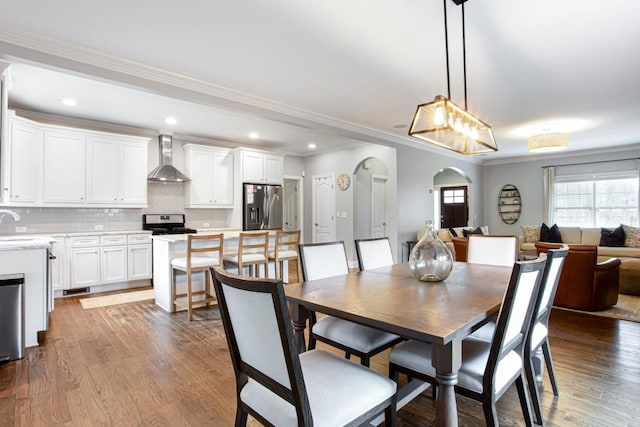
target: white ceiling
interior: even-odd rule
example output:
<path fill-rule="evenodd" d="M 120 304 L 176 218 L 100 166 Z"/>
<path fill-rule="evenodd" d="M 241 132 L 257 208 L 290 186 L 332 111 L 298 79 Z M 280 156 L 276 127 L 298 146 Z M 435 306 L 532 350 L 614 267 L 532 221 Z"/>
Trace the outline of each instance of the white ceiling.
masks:
<path fill-rule="evenodd" d="M 0 58 L 11 63 L 10 106 L 218 140 L 302 155 L 311 153 L 306 144 L 316 142 L 316 152 L 368 142 L 422 146 L 407 135 L 407 127 L 418 104 L 431 101 L 436 94 L 447 95 L 442 6 L 441 0 L 327 0 L 320 2 L 293 0 L 175 1 L 151 0 L 94 2 L 23 0 L 4 6 L 0 19 Z M 492 126 L 500 150 L 477 161 L 527 156 L 526 141 L 532 125 L 551 120 L 557 130 L 570 130 L 570 151 L 639 146 L 640 140 L 640 51 L 636 46 L 640 36 L 640 2 L 625 0 L 594 1 L 574 0 L 470 0 L 466 6 L 468 108 Z M 463 105 L 460 8 L 448 0 L 452 100 Z M 76 97 L 78 105 L 72 108 L 60 104 L 63 97 Z M 162 122 L 167 115 L 175 116 L 179 122 L 171 127 Z M 247 137 L 253 130 L 261 135 L 255 143 Z"/>

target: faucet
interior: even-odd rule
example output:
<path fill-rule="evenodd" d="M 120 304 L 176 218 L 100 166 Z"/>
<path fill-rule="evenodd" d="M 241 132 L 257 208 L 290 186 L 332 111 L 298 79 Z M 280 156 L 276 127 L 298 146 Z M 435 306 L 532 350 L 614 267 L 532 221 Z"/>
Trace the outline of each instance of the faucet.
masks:
<path fill-rule="evenodd" d="M 10 215 L 13 217 L 14 221 L 19 221 L 21 218 L 19 214 L 13 211 L 6 209 L 0 209 L 0 223 L 1 223 L 4 216 L 6 215 Z"/>

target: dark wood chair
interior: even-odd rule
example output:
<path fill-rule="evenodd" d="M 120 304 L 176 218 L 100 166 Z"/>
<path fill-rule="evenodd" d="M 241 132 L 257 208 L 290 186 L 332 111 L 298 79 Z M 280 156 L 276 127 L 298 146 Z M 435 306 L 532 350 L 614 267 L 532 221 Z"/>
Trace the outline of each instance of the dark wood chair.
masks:
<path fill-rule="evenodd" d="M 323 350 L 312 350 L 301 354 L 297 353 L 282 280 L 255 278 L 228 273 L 219 266 L 212 270 L 215 289 L 235 374 L 237 403 L 235 426 L 246 426 L 249 414 L 264 425 L 282 426 L 287 425 L 309 426 L 314 425 L 341 426 L 357 426 L 367 424 L 384 412 L 386 426 L 395 426 L 396 383 L 372 370 L 356 364 Z"/>
<path fill-rule="evenodd" d="M 318 319 L 315 313 L 311 311 L 310 316 L 309 350 L 315 348 L 317 340 L 345 351 L 347 359 L 353 354 L 359 357 L 362 365 L 369 367 L 371 357 L 404 340 L 400 336 L 359 324 L 354 322 L 328 315 Z M 303 275 L 304 281 L 327 278 L 350 273 L 343 241 L 299 245 Z"/>
<path fill-rule="evenodd" d="M 498 426 L 498 421 L 495 403 L 514 382 L 516 385 L 526 425 L 533 425 L 529 394 L 525 382 L 525 346 L 538 296 L 546 259 L 515 262 L 511 279 L 506 291 L 496 324 L 495 332 L 491 341 L 469 337 L 462 342 L 462 362 L 458 375 L 458 382 L 455 388 L 456 392 L 482 403 L 486 424 L 490 426 Z M 397 381 L 399 373 L 428 382 L 437 388 L 436 373 L 431 360 L 432 351 L 429 343 L 412 340 L 398 346 L 389 353 L 389 367 L 390 377 Z"/>

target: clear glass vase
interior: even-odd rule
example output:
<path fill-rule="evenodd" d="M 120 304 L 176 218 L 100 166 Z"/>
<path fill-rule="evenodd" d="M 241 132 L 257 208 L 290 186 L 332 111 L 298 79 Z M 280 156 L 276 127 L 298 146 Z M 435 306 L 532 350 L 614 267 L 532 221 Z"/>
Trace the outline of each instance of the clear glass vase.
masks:
<path fill-rule="evenodd" d="M 449 275 L 453 266 L 453 258 L 451 253 L 443 241 L 440 240 L 430 225 L 428 225 L 427 230 L 423 237 L 418 241 L 412 250 L 409 259 L 409 265 L 412 273 L 418 280 L 429 282 L 436 282 L 445 280 Z"/>

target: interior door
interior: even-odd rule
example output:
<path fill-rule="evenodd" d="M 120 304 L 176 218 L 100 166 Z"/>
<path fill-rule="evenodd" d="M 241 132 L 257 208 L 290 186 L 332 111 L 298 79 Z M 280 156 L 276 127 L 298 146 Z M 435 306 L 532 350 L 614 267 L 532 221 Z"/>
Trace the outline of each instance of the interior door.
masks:
<path fill-rule="evenodd" d="M 335 211 L 335 199 L 334 184 L 335 178 L 333 174 L 326 174 L 322 175 L 314 175 L 313 180 L 312 197 L 313 201 L 312 206 L 313 236 L 313 242 L 316 243 L 334 241 L 336 234 L 336 229 L 334 213 Z"/>
<path fill-rule="evenodd" d="M 467 186 L 457 186 L 455 187 L 443 187 L 440 192 L 441 196 L 440 204 L 441 208 L 441 228 L 460 227 L 468 226 L 468 209 Z"/>
<path fill-rule="evenodd" d="M 299 222 L 298 205 L 299 207 L 299 188 L 298 190 L 299 181 L 295 180 L 284 180 L 283 197 L 283 229 L 286 231 L 294 231 L 300 229 Z"/>
<path fill-rule="evenodd" d="M 386 237 L 386 188 L 387 176 L 372 174 L 371 179 L 371 185 L 372 199 L 371 197 L 372 227 L 371 235 L 373 238 Z"/>

